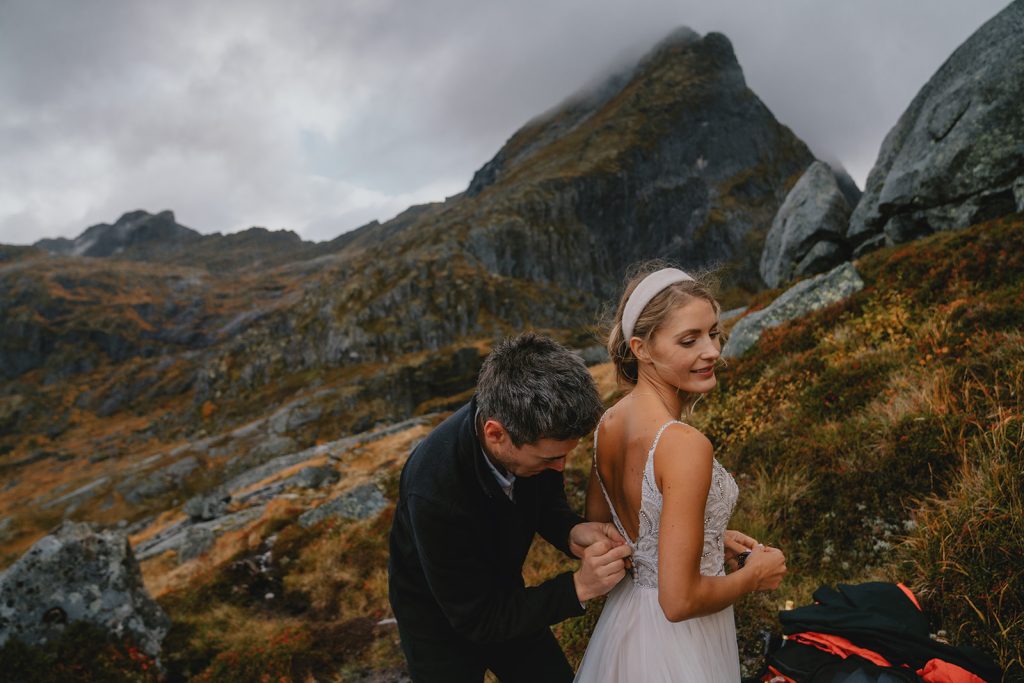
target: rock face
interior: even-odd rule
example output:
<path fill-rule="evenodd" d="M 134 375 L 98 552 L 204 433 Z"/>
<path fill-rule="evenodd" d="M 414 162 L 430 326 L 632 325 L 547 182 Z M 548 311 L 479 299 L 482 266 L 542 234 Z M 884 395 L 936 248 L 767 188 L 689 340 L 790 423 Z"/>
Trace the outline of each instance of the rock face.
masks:
<path fill-rule="evenodd" d="M 800 282 L 785 292 L 768 306 L 741 319 L 730 332 L 729 338 L 721 353 L 725 357 L 735 357 L 741 355 L 756 343 L 763 331 L 842 300 L 863 288 L 864 283 L 851 263 L 845 263 L 826 273 Z"/>
<path fill-rule="evenodd" d="M 304 527 L 310 527 L 326 519 L 333 517 L 356 520 L 364 519 L 374 516 L 387 506 L 387 501 L 376 484 L 363 484 L 314 509 L 302 514 L 299 518 L 299 523 Z"/>
<path fill-rule="evenodd" d="M 760 262 L 760 273 L 766 283 L 774 288 L 796 277 L 823 272 L 846 260 L 848 256 L 844 236 L 851 209 L 831 168 L 816 160 L 804 173 L 788 195 L 775 217 L 766 239 Z"/>
<path fill-rule="evenodd" d="M 876 164 L 869 175 L 864 195 L 853 213 L 847 237 L 858 253 L 884 241 L 896 244 L 938 230 L 962 227 L 1024 208 L 1024 39 L 1024 1 L 1016 0 L 980 28 L 949 57 L 917 95 L 884 140 Z"/>
<path fill-rule="evenodd" d="M 614 295 L 625 267 L 636 260 L 658 256 L 678 260 L 683 267 L 700 268 L 714 262 L 737 262 L 743 283 L 758 288 L 756 250 L 751 257 L 750 245 L 763 243 L 762 232 L 784 197 L 786 182 L 814 159 L 805 145 L 777 121 L 747 86 L 728 38 L 715 32 L 702 37 L 686 28 L 672 34 L 629 71 L 615 75 L 595 90 L 580 94 L 520 129 L 475 176 L 466 194 L 487 211 L 474 224 L 468 250 L 491 272 L 551 281 L 606 297 Z"/>
<path fill-rule="evenodd" d="M 145 590 L 139 569 L 126 538 L 115 532 L 95 532 L 89 525 L 67 522 L 51 535 L 44 537 L 0 576 L 0 644 L 14 637 L 28 644 L 40 644 L 59 635 L 65 624 L 74 621 L 86 621 L 102 627 L 119 636 L 130 635 L 145 653 L 156 657 L 170 625 L 169 619 Z"/>

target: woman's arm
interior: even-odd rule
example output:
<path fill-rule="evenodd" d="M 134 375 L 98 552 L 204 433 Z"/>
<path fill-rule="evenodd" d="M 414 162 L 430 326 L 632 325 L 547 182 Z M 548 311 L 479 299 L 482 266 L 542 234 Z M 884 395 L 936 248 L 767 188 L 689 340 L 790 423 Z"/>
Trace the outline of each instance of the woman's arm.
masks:
<path fill-rule="evenodd" d="M 763 557 L 728 575 L 711 577 L 700 575 L 700 563 L 704 540 L 704 512 L 712 474 L 713 449 L 709 441 L 698 431 L 686 425 L 673 425 L 663 434 L 655 455 L 655 477 L 663 496 L 659 540 L 659 603 L 669 621 L 678 621 L 719 611 L 749 592 L 776 587 L 786 568 L 780 551 L 756 549 L 753 553 L 760 555 L 774 552 L 779 556 L 767 561 Z"/>

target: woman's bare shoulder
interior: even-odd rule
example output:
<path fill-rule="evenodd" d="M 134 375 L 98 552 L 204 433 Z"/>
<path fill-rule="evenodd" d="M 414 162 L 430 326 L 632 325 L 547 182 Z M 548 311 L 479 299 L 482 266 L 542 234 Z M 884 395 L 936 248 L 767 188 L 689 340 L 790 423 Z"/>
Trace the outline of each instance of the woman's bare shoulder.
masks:
<path fill-rule="evenodd" d="M 677 421 L 671 423 L 666 427 L 658 446 L 662 443 L 674 447 L 683 447 L 696 448 L 702 451 L 707 450 L 709 453 L 713 451 L 713 447 L 710 441 L 701 431 L 689 424 L 684 422 Z"/>
<path fill-rule="evenodd" d="M 690 474 L 696 470 L 710 470 L 713 457 L 713 447 L 710 441 L 701 431 L 686 423 L 676 422 L 665 428 L 655 452 L 655 467 L 657 473 L 665 473 L 674 472 Z"/>

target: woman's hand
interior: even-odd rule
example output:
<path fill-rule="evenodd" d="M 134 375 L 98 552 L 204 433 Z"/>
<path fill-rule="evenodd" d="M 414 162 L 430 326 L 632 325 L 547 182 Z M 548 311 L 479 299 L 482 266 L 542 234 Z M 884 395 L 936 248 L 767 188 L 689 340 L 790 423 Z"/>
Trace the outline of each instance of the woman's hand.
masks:
<path fill-rule="evenodd" d="M 740 568 L 736 558 L 743 553 L 750 551 L 759 543 L 753 538 L 735 530 L 726 530 L 724 536 L 724 557 L 727 568 L 731 571 L 735 571 Z"/>
<path fill-rule="evenodd" d="M 780 549 L 756 544 L 744 564 L 743 571 L 748 571 L 754 576 L 754 591 L 768 591 L 777 589 L 787 571 L 785 556 Z"/>

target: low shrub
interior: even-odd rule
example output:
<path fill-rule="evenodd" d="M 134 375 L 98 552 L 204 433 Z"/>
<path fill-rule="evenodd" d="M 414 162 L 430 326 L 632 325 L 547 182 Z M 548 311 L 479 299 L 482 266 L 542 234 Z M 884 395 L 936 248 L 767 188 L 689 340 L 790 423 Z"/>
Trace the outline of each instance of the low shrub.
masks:
<path fill-rule="evenodd" d="M 16 639 L 8 640 L 0 649 L 0 670 L 4 680 L 22 683 L 65 683 L 70 680 L 79 683 L 155 683 L 161 679 L 156 660 L 141 652 L 130 639 L 118 639 L 100 627 L 86 622 L 73 622 L 67 626 L 59 638 L 42 645 L 28 645 Z"/>

